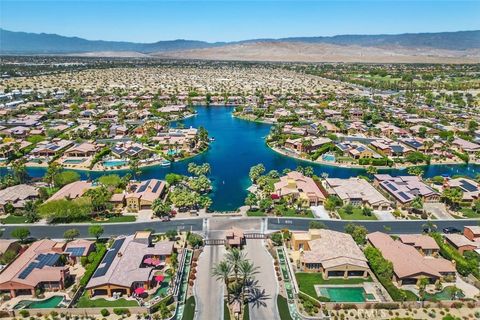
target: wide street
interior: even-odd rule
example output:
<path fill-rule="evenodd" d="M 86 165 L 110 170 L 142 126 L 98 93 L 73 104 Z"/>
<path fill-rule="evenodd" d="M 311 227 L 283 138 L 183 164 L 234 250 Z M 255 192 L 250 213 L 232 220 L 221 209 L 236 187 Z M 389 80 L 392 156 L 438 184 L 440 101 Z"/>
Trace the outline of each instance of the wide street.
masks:
<path fill-rule="evenodd" d="M 189 231 L 204 233 L 208 230 L 226 230 L 232 227 L 236 226 L 246 231 L 274 231 L 286 228 L 292 230 L 304 231 L 308 229 L 311 221 L 318 221 L 324 223 L 327 228 L 338 231 L 344 231 L 345 226 L 351 222 L 365 226 L 369 232 L 379 231 L 396 234 L 421 233 L 425 225 L 430 222 L 423 220 L 368 221 L 324 220 L 320 219 L 288 218 L 224 217 L 211 217 L 207 218 L 198 218 L 176 219 L 166 222 L 156 220 L 149 222 L 137 222 L 102 224 L 104 231 L 103 237 L 109 237 L 130 234 L 140 230 L 151 229 L 160 234 L 168 230 Z M 79 230 L 81 238 L 92 238 L 88 233 L 88 228 L 91 224 L 73 224 L 66 224 L 51 225 L 29 224 L 16 225 L 10 224 L 0 226 L 3 233 L 2 238 L 12 238 L 11 231 L 19 227 L 27 227 L 31 233 L 31 237 L 39 239 L 43 238 L 62 239 L 65 231 L 73 228 Z M 461 230 L 464 226 L 480 224 L 480 219 L 457 219 L 453 220 L 428 220 L 440 230 L 446 227 L 455 227 Z"/>

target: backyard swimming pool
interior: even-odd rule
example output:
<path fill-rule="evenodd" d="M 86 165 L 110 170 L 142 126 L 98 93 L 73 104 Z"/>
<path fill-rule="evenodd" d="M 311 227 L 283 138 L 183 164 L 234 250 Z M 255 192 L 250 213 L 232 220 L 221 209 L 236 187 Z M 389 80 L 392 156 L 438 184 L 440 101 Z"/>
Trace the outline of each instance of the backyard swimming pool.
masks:
<path fill-rule="evenodd" d="M 83 159 L 67 159 L 64 161 L 62 162 L 65 164 L 79 164 L 85 162 L 85 159 L 81 158 Z"/>
<path fill-rule="evenodd" d="M 14 309 L 23 309 L 21 308 L 30 309 L 55 308 L 64 300 L 64 297 L 62 296 L 53 296 L 49 298 L 44 300 L 36 301 L 26 300 L 22 300 L 17 304 L 14 307 Z"/>
<path fill-rule="evenodd" d="M 122 166 L 128 163 L 127 162 L 126 160 L 107 160 L 102 162 L 103 166 L 108 167 L 113 167 Z"/>
<path fill-rule="evenodd" d="M 329 298 L 333 302 L 362 302 L 375 300 L 375 297 L 371 294 L 366 293 L 363 287 L 318 287 L 318 293 L 322 296 Z"/>
<path fill-rule="evenodd" d="M 322 157 L 323 161 L 331 162 L 335 162 L 336 158 L 335 159 L 335 155 L 331 154 L 324 154 Z"/>

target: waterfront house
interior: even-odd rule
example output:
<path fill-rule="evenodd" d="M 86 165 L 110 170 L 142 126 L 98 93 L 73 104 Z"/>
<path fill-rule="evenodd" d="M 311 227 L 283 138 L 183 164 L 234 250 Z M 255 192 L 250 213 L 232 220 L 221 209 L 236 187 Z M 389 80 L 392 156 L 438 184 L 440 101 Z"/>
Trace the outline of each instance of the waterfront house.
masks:
<path fill-rule="evenodd" d="M 369 269 L 366 258 L 351 236 L 345 233 L 324 229 L 311 229 L 307 232 L 293 232 L 291 240 L 292 250 L 299 251 L 299 261 L 300 268 L 304 271 L 311 272 L 321 272 L 324 279 L 332 277 L 341 277 L 345 278 L 356 277 L 360 277 L 367 278 L 369 274 Z"/>
<path fill-rule="evenodd" d="M 319 184 L 316 183 L 312 178 L 304 176 L 304 175 L 296 171 L 292 171 L 281 177 L 279 182 L 276 182 L 274 185 L 275 195 L 281 198 L 287 196 L 297 199 L 305 206 L 316 205 L 323 203 L 326 198 L 324 194 L 320 189 Z"/>
<path fill-rule="evenodd" d="M 479 144 L 465 140 L 460 138 L 456 138 L 452 143 L 452 145 L 456 150 L 460 152 L 470 154 L 468 155 L 474 156 L 479 150 L 480 152 L 480 144 Z"/>
<path fill-rule="evenodd" d="M 8 187 L 0 191 L 0 213 L 4 213 L 5 209 L 5 205 L 10 204 L 16 209 L 23 209 L 27 201 L 32 201 L 38 198 L 39 193 L 37 188 L 33 186 L 25 184 L 20 184 L 14 186 Z"/>
<path fill-rule="evenodd" d="M 166 186 L 165 182 L 160 180 L 155 179 L 152 179 L 141 182 L 137 183 L 137 182 L 130 184 L 128 187 L 129 192 L 125 196 L 126 205 L 128 210 L 132 212 L 137 212 L 144 209 L 150 209 L 152 205 L 155 200 L 161 198 L 164 194 L 166 190 Z"/>
<path fill-rule="evenodd" d="M 393 177 L 388 174 L 376 174 L 374 177 L 374 185 L 380 188 L 387 193 L 401 206 L 406 206 L 412 202 L 415 198 L 420 197 L 425 202 L 439 202 L 440 198 L 440 194 L 434 190 L 429 186 L 422 182 L 420 178 L 416 176 L 399 176 Z"/>
<path fill-rule="evenodd" d="M 449 261 L 445 259 L 422 255 L 414 246 L 404 243 L 399 240 L 394 240 L 387 234 L 380 232 L 374 232 L 367 235 L 369 244 L 380 251 L 384 258 L 392 263 L 393 267 L 393 280 L 399 285 L 416 284 L 418 280 L 424 277 L 428 279 L 430 283 L 435 283 L 436 281 L 445 277 L 454 277 L 456 273 L 454 265 Z"/>
<path fill-rule="evenodd" d="M 84 143 L 77 144 L 71 147 L 64 152 L 65 156 L 70 157 L 88 157 L 92 156 L 98 151 L 100 147 L 95 143 L 83 142 Z"/>
<path fill-rule="evenodd" d="M 52 141 L 48 142 L 47 141 L 38 143 L 34 149 L 29 154 L 34 157 L 41 158 L 53 157 L 57 155 L 69 146 L 73 145 L 73 141 L 60 139 L 52 139 Z"/>
<path fill-rule="evenodd" d="M 462 203 L 467 204 L 467 203 L 472 204 L 475 200 L 479 198 L 480 192 L 480 185 L 475 181 L 471 179 L 465 178 L 461 178 L 447 179 L 444 180 L 443 189 L 455 188 L 459 188 L 462 192 Z"/>
<path fill-rule="evenodd" d="M 142 231 L 134 233 L 136 235 L 123 236 L 116 238 L 92 276 L 86 287 L 86 289 L 90 296 L 106 295 L 110 297 L 115 293 L 119 293 L 131 296 L 137 288 L 142 288 L 146 290 L 153 288 L 157 283 L 155 279 L 155 272 L 164 267 L 169 261 L 171 256 L 174 251 L 174 241 L 161 241 L 156 243 L 152 243 L 152 235 L 150 231 Z"/>
<path fill-rule="evenodd" d="M 325 188 L 329 195 L 337 195 L 343 202 L 345 204 L 349 203 L 355 206 L 366 206 L 376 210 L 386 210 L 390 209 L 390 202 L 377 190 L 365 180 L 360 178 L 338 179 L 340 178 L 327 178 L 325 181 Z"/>
<path fill-rule="evenodd" d="M 93 187 L 93 183 L 86 181 L 78 181 L 68 184 L 63 187 L 49 198 L 47 202 L 49 201 L 65 199 L 75 199 L 80 197 L 84 195 L 87 191 Z"/>

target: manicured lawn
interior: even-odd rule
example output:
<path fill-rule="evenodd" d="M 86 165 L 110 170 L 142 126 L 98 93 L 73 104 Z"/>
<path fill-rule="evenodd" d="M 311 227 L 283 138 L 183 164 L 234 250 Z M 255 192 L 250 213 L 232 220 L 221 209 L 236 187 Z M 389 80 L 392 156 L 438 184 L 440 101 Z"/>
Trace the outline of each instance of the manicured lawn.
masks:
<path fill-rule="evenodd" d="M 294 209 L 292 208 L 288 208 L 284 205 L 276 205 L 274 211 L 278 212 L 282 215 L 280 216 L 291 217 L 301 217 L 312 218 L 314 217 L 312 212 L 308 208 L 307 210 L 302 212 L 298 212 Z"/>
<path fill-rule="evenodd" d="M 27 223 L 26 220 L 27 219 L 23 216 L 21 216 L 9 215 L 9 216 L 5 218 L 0 220 L 2 224 L 20 224 Z"/>
<path fill-rule="evenodd" d="M 292 320 L 288 307 L 287 299 L 284 297 L 280 295 L 278 295 L 277 298 L 277 306 L 280 317 L 281 320 Z"/>
<path fill-rule="evenodd" d="M 317 297 L 314 285 L 343 285 L 360 284 L 366 282 L 372 282 L 371 278 L 364 279 L 362 278 L 351 278 L 347 279 L 339 278 L 331 278 L 327 280 L 323 280 L 322 273 L 309 273 L 301 272 L 295 274 L 296 278 L 299 288 L 299 290 L 315 298 Z"/>
<path fill-rule="evenodd" d="M 79 300 L 76 306 L 80 308 L 93 308 L 97 307 L 101 308 L 106 307 L 137 307 L 138 303 L 136 301 L 132 300 L 126 300 L 122 298 L 117 300 L 114 300 L 110 301 L 102 298 L 98 299 L 91 299 L 85 295 L 83 295 Z"/>
<path fill-rule="evenodd" d="M 470 218 L 479 218 L 480 216 L 480 214 L 477 213 L 470 208 L 462 208 L 461 211 L 465 217 Z"/>
<path fill-rule="evenodd" d="M 119 215 L 121 216 L 116 216 L 108 218 L 107 220 L 97 221 L 92 221 L 92 223 L 111 223 L 130 222 L 134 222 L 136 221 L 136 217 L 135 216 L 127 215 Z"/>
<path fill-rule="evenodd" d="M 195 305 L 196 305 L 194 296 L 190 296 L 186 301 L 186 302 L 183 315 L 182 320 L 192 320 L 194 319 L 195 311 Z"/>
<path fill-rule="evenodd" d="M 371 216 L 367 216 L 363 215 L 362 210 L 361 208 L 354 208 L 352 214 L 347 214 L 342 207 L 338 211 L 338 212 L 340 216 L 343 220 L 377 220 L 376 216 L 372 213 L 372 215 Z"/>
<path fill-rule="evenodd" d="M 261 211 L 262 210 L 253 209 L 248 211 L 247 212 L 247 216 L 251 216 L 256 217 L 261 216 L 259 217 L 263 216 L 266 216 L 265 212 Z"/>

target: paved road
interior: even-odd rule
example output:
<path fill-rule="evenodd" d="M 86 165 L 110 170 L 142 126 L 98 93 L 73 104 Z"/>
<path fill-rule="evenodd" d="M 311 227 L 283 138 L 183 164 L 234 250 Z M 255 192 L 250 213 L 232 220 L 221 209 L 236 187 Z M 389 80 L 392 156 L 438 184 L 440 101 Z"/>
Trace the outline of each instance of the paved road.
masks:
<path fill-rule="evenodd" d="M 203 227 L 203 219 L 199 218 L 194 219 L 176 220 L 165 222 L 158 221 L 146 222 L 123 223 L 101 224 L 104 228 L 104 237 L 132 234 L 139 230 L 152 229 L 156 232 L 165 232 L 169 230 L 188 231 L 202 231 Z M 31 231 L 31 237 L 39 239 L 44 238 L 59 239 L 63 238 L 63 234 L 66 230 L 74 228 L 80 231 L 80 237 L 85 238 L 93 237 L 88 232 L 88 228 L 91 224 L 70 224 L 48 225 L 30 225 L 23 225 Z M 3 231 L 3 235 L 2 238 L 11 238 L 11 231 L 22 225 L 2 225 L 0 227 Z"/>
<path fill-rule="evenodd" d="M 250 319 L 267 319 L 278 320 L 280 319 L 276 303 L 277 287 L 277 281 L 275 274 L 272 258 L 264 246 L 264 239 L 248 239 L 246 246 L 247 258 L 254 262 L 255 266 L 259 267 L 259 272 L 255 277 L 256 281 L 258 281 L 257 285 L 262 295 L 258 297 L 257 301 L 250 303 Z"/>
<path fill-rule="evenodd" d="M 260 230 L 262 221 L 266 221 L 269 230 L 279 230 L 284 228 L 301 231 L 308 230 L 309 223 L 313 220 L 323 222 L 328 228 L 339 231 L 343 231 L 346 224 L 352 222 L 363 225 L 371 232 L 376 231 L 381 231 L 400 234 L 421 232 L 426 222 L 422 220 L 396 221 L 350 221 L 292 218 L 250 218 L 217 217 L 213 218 L 208 218 L 209 230 L 226 230 L 234 226 L 247 230 Z M 148 222 L 117 223 L 113 224 L 102 224 L 105 230 L 104 237 L 131 234 L 139 230 L 152 229 L 157 232 L 163 232 L 174 229 L 179 230 L 189 230 L 199 232 L 204 231 L 204 218 L 190 218 L 188 219 L 180 219 L 167 222 L 156 221 Z M 3 231 L 2 238 L 11 238 L 11 231 L 20 226 L 26 226 L 31 232 L 31 236 L 38 239 L 42 238 L 61 239 L 65 230 L 73 228 L 80 230 L 80 238 L 88 238 L 92 236 L 88 234 L 89 224 L 36 225 L 27 224 L 25 225 L 1 225 L 0 227 Z M 479 225 L 480 219 L 457 219 L 455 220 L 430 220 L 440 229 L 447 227 L 455 227 L 462 230 L 464 226 L 471 225 Z"/>
<path fill-rule="evenodd" d="M 400 234 L 417 233 L 422 232 L 424 225 L 429 221 L 419 220 L 408 220 L 386 221 L 354 221 L 332 220 L 322 220 L 314 219 L 323 223 L 330 229 L 338 231 L 344 231 L 345 225 L 353 221 L 353 223 L 365 226 L 369 232 L 380 231 L 395 234 Z M 268 218 L 268 230 L 279 230 L 286 228 L 293 230 L 304 231 L 308 230 L 311 219 L 287 218 Z M 446 227 L 455 227 L 463 231 L 463 226 L 474 225 L 479 225 L 480 219 L 464 219 L 460 220 L 429 220 L 440 230 Z"/>
<path fill-rule="evenodd" d="M 222 245 L 211 245 L 205 247 L 198 260 L 197 273 L 197 278 L 195 282 L 194 289 L 196 304 L 195 320 L 212 319 L 223 319 L 224 298 L 225 290 L 223 282 L 211 276 L 211 270 L 214 265 L 221 261 L 225 253 L 225 247 Z M 207 233 L 207 238 L 216 239 L 225 237 L 223 231 L 212 231 Z"/>

